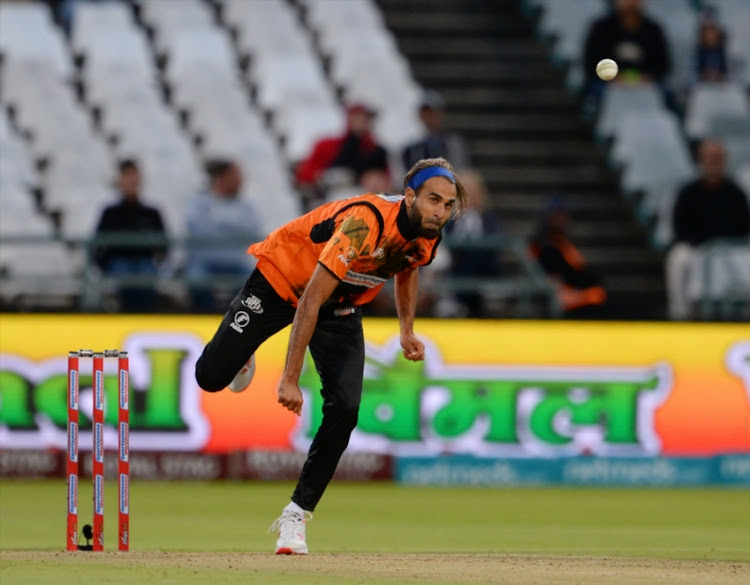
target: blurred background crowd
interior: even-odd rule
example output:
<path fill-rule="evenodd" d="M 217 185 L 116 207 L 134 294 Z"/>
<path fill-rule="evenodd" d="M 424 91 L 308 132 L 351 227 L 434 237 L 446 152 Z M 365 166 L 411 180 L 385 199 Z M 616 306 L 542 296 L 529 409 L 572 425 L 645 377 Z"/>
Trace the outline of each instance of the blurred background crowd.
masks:
<path fill-rule="evenodd" d="M 253 267 L 245 248 L 285 222 L 323 202 L 367 192 L 401 193 L 404 173 L 420 158 L 445 156 L 464 178 L 471 203 L 462 221 L 448 225 L 437 261 L 422 272 L 420 315 L 450 317 L 750 320 L 750 1 L 737 0 L 0 0 L 0 309 L 10 311 L 220 312 Z M 609 84 L 595 77 L 595 65 L 602 58 L 614 58 L 621 70 Z M 386 289 L 368 311 L 376 316 L 396 314 Z"/>

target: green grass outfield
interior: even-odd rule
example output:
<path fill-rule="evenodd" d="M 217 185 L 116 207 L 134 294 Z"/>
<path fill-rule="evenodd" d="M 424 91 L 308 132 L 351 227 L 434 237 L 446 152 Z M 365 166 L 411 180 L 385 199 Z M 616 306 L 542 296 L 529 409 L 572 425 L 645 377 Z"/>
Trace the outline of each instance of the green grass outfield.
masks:
<path fill-rule="evenodd" d="M 545 583 L 523 574 L 524 558 L 530 566 L 563 563 L 553 583 L 719 583 L 750 582 L 750 491 L 743 489 L 613 489 L 544 488 L 522 489 L 456 488 L 412 488 L 382 483 L 364 484 L 332 483 L 308 528 L 309 557 L 289 559 L 272 556 L 275 536 L 265 533 L 288 499 L 294 486 L 284 483 L 168 483 L 134 482 L 131 487 L 131 554 L 64 553 L 66 494 L 64 481 L 4 481 L 0 482 L 0 581 L 1 585 L 41 583 L 181 583 L 336 583 Z M 716 580 L 671 580 L 667 569 L 662 579 L 627 580 L 628 568 L 659 567 L 687 567 L 703 575 L 717 567 Z M 105 493 L 105 548 L 116 551 L 117 485 L 108 482 Z M 81 482 L 79 527 L 91 521 L 91 482 Z M 431 564 L 462 558 L 473 571 L 453 567 L 454 573 L 430 574 Z M 578 560 L 600 573 L 572 573 L 567 581 L 568 560 Z M 494 566 L 488 577 L 473 576 L 480 559 Z M 602 579 L 602 571 L 616 571 L 619 566 L 625 580 Z M 515 567 L 521 573 L 504 582 L 497 572 Z M 368 571 L 369 562 L 380 555 L 383 561 Z M 400 576 L 398 566 L 414 568 Z"/>

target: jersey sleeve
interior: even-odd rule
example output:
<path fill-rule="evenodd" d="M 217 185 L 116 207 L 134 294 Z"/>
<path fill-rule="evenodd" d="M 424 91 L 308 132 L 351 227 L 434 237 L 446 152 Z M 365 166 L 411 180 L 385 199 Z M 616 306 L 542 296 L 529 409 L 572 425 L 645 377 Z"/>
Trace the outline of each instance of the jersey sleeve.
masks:
<path fill-rule="evenodd" d="M 318 259 L 319 263 L 341 281 L 346 275 L 350 264 L 360 258 L 369 256 L 377 245 L 379 236 L 379 225 L 375 212 L 364 206 L 356 207 L 347 212 L 343 217 L 340 224 L 326 244 Z"/>

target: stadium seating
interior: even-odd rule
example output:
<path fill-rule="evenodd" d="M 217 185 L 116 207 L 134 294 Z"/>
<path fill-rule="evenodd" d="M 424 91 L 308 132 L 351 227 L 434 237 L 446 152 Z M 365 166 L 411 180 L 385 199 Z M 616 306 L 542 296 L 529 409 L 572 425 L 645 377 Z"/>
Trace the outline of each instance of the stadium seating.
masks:
<path fill-rule="evenodd" d="M 748 197 L 750 205 L 750 163 L 748 163 L 743 166 L 737 171 L 736 176 L 738 182 L 741 186 L 745 192 Z"/>
<path fill-rule="evenodd" d="M 692 303 L 697 307 L 699 315 L 705 319 L 730 318 L 735 304 L 750 305 L 750 273 L 747 269 L 750 264 L 750 245 L 717 243 L 704 246 L 691 272 L 687 285 L 687 291 Z"/>
<path fill-rule="evenodd" d="M 672 70 L 668 80 L 674 89 L 681 91 L 687 87 L 694 81 L 695 77 L 693 70 L 694 65 L 692 57 L 696 47 L 698 27 L 698 16 L 690 0 L 650 0 L 645 4 L 647 14 L 661 25 L 668 43 Z"/>
<path fill-rule="evenodd" d="M 685 117 L 685 131 L 690 138 L 695 139 L 706 137 L 712 133 L 715 119 L 720 118 L 734 118 L 740 121 L 750 119 L 750 100 L 747 94 L 740 85 L 732 83 L 702 83 L 695 86 L 690 92 L 686 106 Z"/>
<path fill-rule="evenodd" d="M 310 39 L 290 5 L 284 1 L 256 2 L 249 5 L 241 0 L 224 0 L 223 18 L 237 34 L 237 46 L 240 56 L 249 58 L 248 80 L 254 85 L 259 107 L 271 116 L 272 128 L 283 144 L 282 150 L 287 162 L 294 163 L 308 154 L 315 140 L 338 129 L 343 114 L 327 81 L 321 64 L 315 55 Z M 306 124 L 303 119 L 312 114 L 319 115 L 320 119 Z"/>
<path fill-rule="evenodd" d="M 613 85 L 604 93 L 595 129 L 596 134 L 601 138 L 609 138 L 616 137 L 627 125 L 625 121 L 628 113 L 636 113 L 644 115 L 666 111 L 660 90 L 653 86 L 621 86 Z"/>
<path fill-rule="evenodd" d="M 26 64 L 43 63 L 49 66 L 56 77 L 69 78 L 73 70 L 72 64 L 68 58 L 62 32 L 54 26 L 50 13 L 43 4 L 33 3 L 1 2 L 0 7 L 0 50 L 5 56 L 6 61 Z"/>
<path fill-rule="evenodd" d="M 711 2 L 705 2 L 708 6 L 717 9 L 720 23 L 727 32 L 728 42 L 728 50 L 734 78 L 746 87 L 750 89 L 750 12 L 746 0 L 711 0 Z"/>
<path fill-rule="evenodd" d="M 243 0 L 221 0 L 223 20 L 237 34 L 237 44 L 239 55 L 250 56 L 255 60 L 270 56 L 284 54 L 291 55 L 310 54 L 311 46 L 291 5 L 282 0 L 249 3 Z"/>
<path fill-rule="evenodd" d="M 5 110 L 0 108 L 0 185 L 6 188 L 15 187 L 26 191 L 39 184 L 38 173 L 34 167 L 32 158 L 25 142 L 13 132 Z"/>
<path fill-rule="evenodd" d="M 171 0 L 147 0 L 140 3 L 140 12 L 142 20 L 153 30 L 155 37 L 155 47 L 157 54 L 162 55 L 167 52 L 167 48 L 174 46 L 171 37 L 177 34 L 195 31 L 199 33 L 209 28 L 213 22 L 213 17 L 209 5 L 201 0 L 182 0 L 178 2 Z"/>
<path fill-rule="evenodd" d="M 555 62 L 568 67 L 567 84 L 571 89 L 578 90 L 583 85 L 584 75 L 582 62 L 584 41 L 592 21 L 605 14 L 607 6 L 604 0 L 585 0 L 581 2 L 574 0 L 534 0 L 533 4 L 535 9 L 542 10 L 538 31 L 539 35 L 552 45 L 552 55 Z"/>
<path fill-rule="evenodd" d="M 378 111 L 375 127 L 378 139 L 389 149 L 396 150 L 420 135 L 421 126 L 416 113 L 421 92 L 411 75 L 408 64 L 398 51 L 392 35 L 384 26 L 381 15 L 370 0 L 303 0 L 306 23 L 311 28 L 323 57 L 328 61 L 331 81 L 342 92 L 346 102 L 364 102 Z"/>

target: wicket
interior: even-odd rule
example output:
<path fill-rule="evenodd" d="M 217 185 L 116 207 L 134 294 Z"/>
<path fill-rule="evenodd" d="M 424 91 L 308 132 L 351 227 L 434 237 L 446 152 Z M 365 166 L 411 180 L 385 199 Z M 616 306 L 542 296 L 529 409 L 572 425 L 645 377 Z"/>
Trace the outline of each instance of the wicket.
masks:
<path fill-rule="evenodd" d="M 68 358 L 68 404 L 67 427 L 67 551 L 85 550 L 104 551 L 104 508 L 103 503 L 104 481 L 104 358 L 118 358 L 118 482 L 119 504 L 118 551 L 129 551 L 129 361 L 127 352 L 116 350 L 97 352 L 90 350 L 69 351 Z M 88 526 L 84 526 L 84 536 L 88 539 L 93 537 L 93 545 L 78 545 L 78 503 L 79 469 L 78 447 L 79 439 L 79 358 L 93 358 L 92 472 L 93 486 L 93 532 L 88 535 Z"/>

